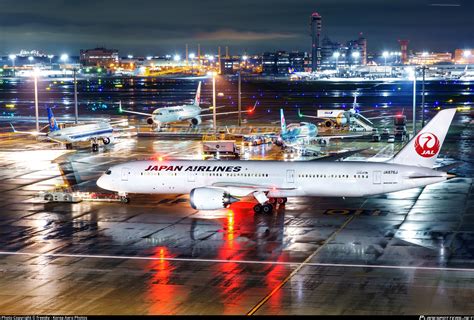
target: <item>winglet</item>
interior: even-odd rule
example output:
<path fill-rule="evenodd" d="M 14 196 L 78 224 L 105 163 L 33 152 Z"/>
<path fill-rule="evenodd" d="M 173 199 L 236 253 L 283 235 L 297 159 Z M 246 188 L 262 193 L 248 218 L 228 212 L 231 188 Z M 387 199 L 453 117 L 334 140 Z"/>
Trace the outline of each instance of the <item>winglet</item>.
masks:
<path fill-rule="evenodd" d="M 254 112 L 258 104 L 258 100 L 257 100 L 252 108 L 247 111 L 249 113 L 250 113 Z"/>
<path fill-rule="evenodd" d="M 55 118 L 53 113 L 52 108 L 48 107 L 47 109 L 50 132 L 53 132 L 59 130 L 59 127 L 57 122 Z"/>
<path fill-rule="evenodd" d="M 14 133 L 16 133 L 17 132 L 13 125 L 10 123 L 10 125 Z"/>
<path fill-rule="evenodd" d="M 305 116 L 301 113 L 301 112 L 299 108 L 298 109 L 298 116 L 301 118 Z"/>
<path fill-rule="evenodd" d="M 199 106 L 200 105 L 201 93 L 201 81 L 199 81 L 198 87 L 195 95 L 194 104 L 195 105 Z"/>
<path fill-rule="evenodd" d="M 281 133 L 285 133 L 286 131 L 286 122 L 284 114 L 283 109 L 280 109 L 280 113 L 281 127 Z"/>
<path fill-rule="evenodd" d="M 123 113 L 122 104 L 121 103 L 121 99 L 119 102 L 119 110 L 118 108 L 119 112 L 119 113 Z"/>

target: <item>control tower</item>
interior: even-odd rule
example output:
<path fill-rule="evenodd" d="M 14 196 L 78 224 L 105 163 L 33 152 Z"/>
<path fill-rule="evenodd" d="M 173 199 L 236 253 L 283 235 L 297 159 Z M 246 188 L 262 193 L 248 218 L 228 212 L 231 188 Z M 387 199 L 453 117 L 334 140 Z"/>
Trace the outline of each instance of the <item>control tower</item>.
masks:
<path fill-rule="evenodd" d="M 322 21 L 322 17 L 317 12 L 313 12 L 311 16 L 310 24 L 311 28 L 312 48 L 311 52 L 312 54 L 312 71 L 314 72 L 320 69 L 321 63 L 321 52 L 320 41 Z"/>

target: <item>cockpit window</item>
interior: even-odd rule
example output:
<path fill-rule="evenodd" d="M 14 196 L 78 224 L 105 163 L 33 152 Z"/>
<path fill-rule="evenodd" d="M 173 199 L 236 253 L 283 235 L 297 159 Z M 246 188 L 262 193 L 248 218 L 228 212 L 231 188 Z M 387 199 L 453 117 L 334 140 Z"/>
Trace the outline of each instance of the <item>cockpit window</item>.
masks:
<path fill-rule="evenodd" d="M 108 169 L 105 173 L 106 175 L 110 175 L 112 173 L 110 169 Z"/>

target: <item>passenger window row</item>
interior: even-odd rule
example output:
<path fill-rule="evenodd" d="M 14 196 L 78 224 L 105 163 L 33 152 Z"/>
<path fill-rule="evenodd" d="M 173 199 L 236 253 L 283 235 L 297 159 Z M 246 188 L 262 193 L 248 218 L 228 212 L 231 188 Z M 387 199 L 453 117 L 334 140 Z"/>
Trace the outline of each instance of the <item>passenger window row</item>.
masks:
<path fill-rule="evenodd" d="M 301 178 L 349 178 L 349 175 L 347 174 L 323 174 L 299 174 L 298 177 Z M 354 178 L 361 178 L 368 179 L 368 175 L 353 175 Z"/>

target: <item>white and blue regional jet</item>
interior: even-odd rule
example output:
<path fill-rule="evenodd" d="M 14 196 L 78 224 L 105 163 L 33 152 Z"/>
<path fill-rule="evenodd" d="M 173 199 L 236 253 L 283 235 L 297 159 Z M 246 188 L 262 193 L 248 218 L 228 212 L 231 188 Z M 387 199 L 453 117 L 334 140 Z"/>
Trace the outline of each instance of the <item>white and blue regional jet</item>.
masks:
<path fill-rule="evenodd" d="M 17 131 L 12 124 L 10 124 L 14 133 L 28 134 L 38 136 L 44 136 L 53 141 L 65 144 L 67 149 L 71 149 L 73 144 L 76 143 L 90 141 L 92 144 L 92 150 L 97 152 L 99 140 L 106 146 L 114 141 L 113 133 L 114 129 L 111 122 L 102 121 L 94 123 L 72 126 L 60 129 L 58 123 L 55 118 L 51 108 L 47 108 L 49 127 L 49 132 L 23 131 Z"/>
<path fill-rule="evenodd" d="M 296 161 L 292 162 L 274 161 L 184 161 L 173 160 L 166 161 L 136 161 L 112 166 L 97 180 L 97 185 L 104 189 L 116 191 L 126 199 L 127 193 L 177 194 L 190 193 L 190 205 L 197 210 L 213 210 L 225 208 L 242 197 L 251 196 L 258 202 L 254 207 L 255 212 L 271 212 L 275 203 L 284 204 L 288 197 L 316 196 L 337 197 L 361 197 L 410 189 L 444 181 L 452 177 L 441 168 L 434 169 L 435 162 L 457 109 L 448 109 L 439 112 L 429 123 L 392 158 L 384 162 L 350 161 Z"/>

